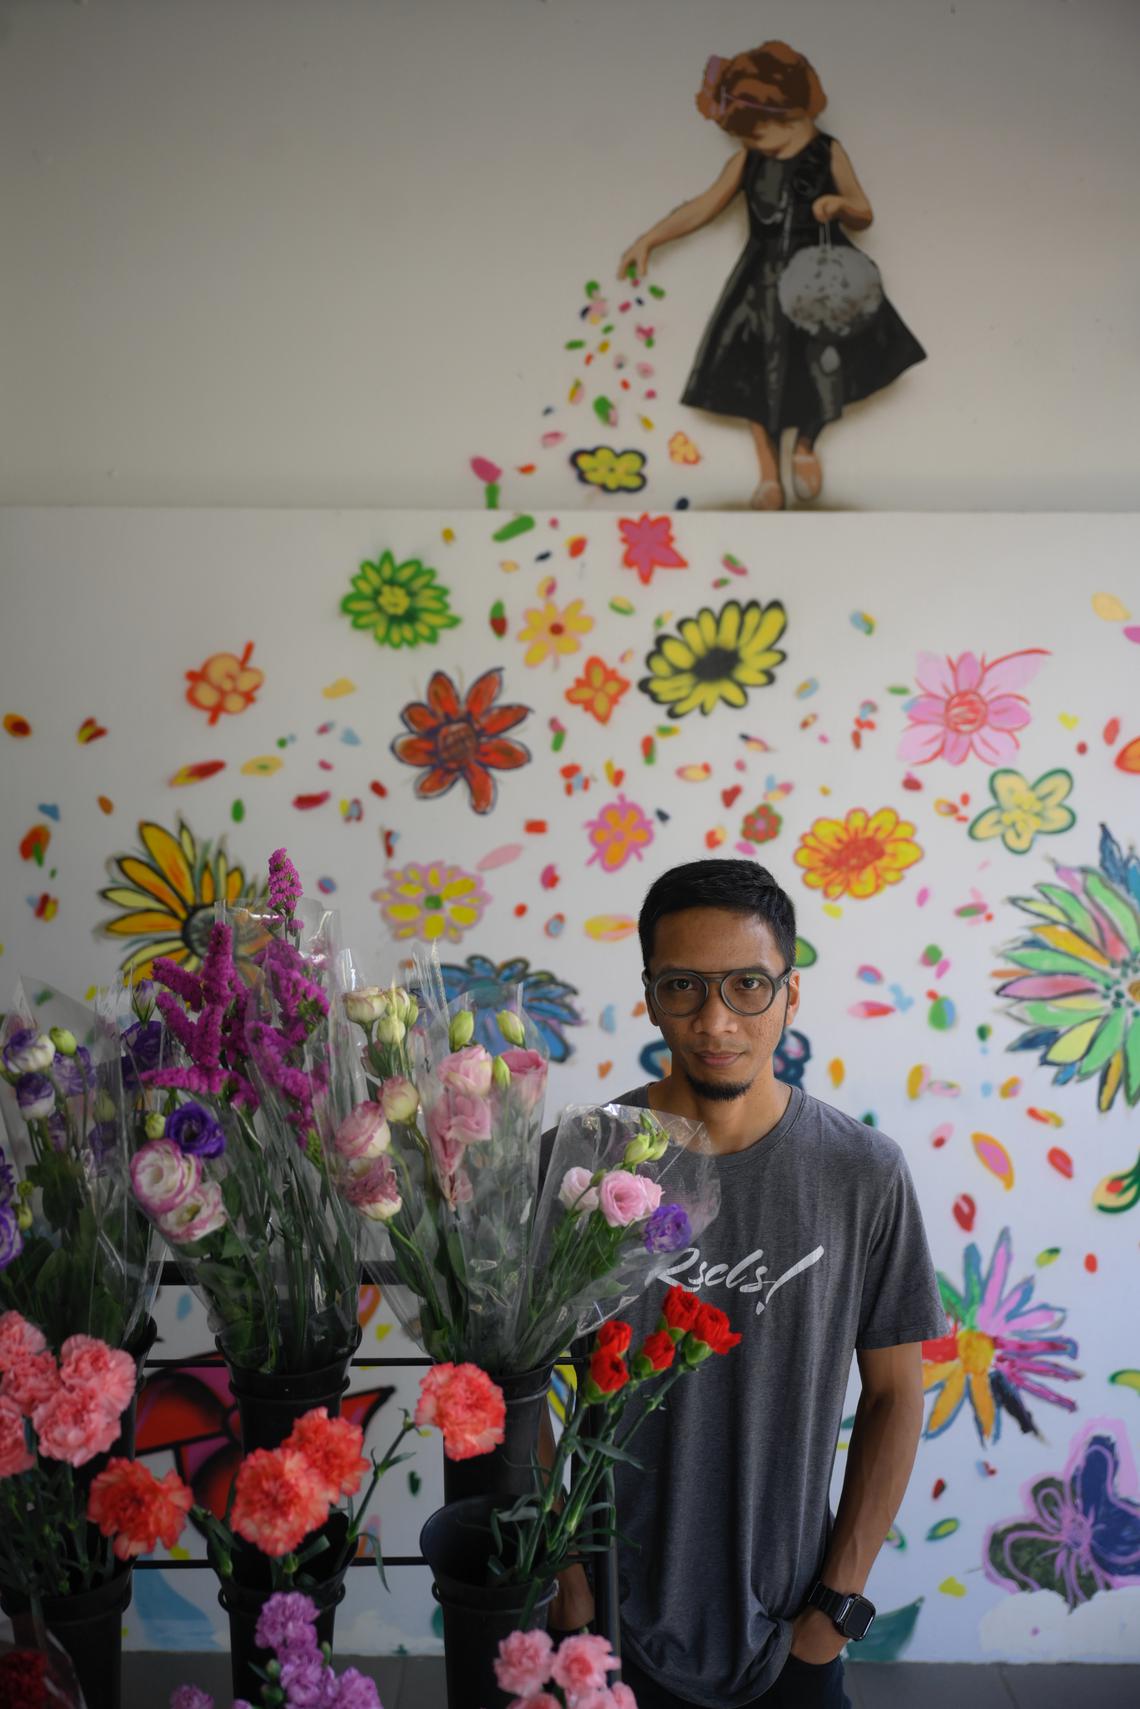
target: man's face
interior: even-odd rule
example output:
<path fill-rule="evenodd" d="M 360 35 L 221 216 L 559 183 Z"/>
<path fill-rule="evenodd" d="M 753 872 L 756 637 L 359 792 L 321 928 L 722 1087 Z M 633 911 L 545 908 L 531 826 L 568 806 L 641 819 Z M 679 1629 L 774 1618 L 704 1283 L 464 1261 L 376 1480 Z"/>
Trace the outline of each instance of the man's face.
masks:
<path fill-rule="evenodd" d="M 699 1012 L 682 1018 L 666 1014 L 647 996 L 650 1018 L 660 1029 L 672 1056 L 673 1071 L 680 1073 L 700 1096 L 725 1101 L 742 1097 L 769 1065 L 784 1028 L 793 1020 L 799 1005 L 799 974 L 793 973 L 763 1015 L 742 1015 L 727 1006 L 713 983 Z M 665 916 L 656 925 L 652 958 L 647 970 L 650 982 L 664 972 L 719 974 L 738 969 L 761 969 L 775 982 L 785 971 L 785 964 L 769 927 L 757 917 L 718 908 L 696 908 Z"/>

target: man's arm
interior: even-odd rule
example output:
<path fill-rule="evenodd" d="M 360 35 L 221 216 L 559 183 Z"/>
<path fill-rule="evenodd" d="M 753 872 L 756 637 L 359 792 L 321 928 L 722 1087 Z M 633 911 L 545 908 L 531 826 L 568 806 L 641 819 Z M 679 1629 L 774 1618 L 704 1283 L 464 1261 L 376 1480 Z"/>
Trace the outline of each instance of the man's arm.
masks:
<path fill-rule="evenodd" d="M 862 1594 L 874 1562 L 901 1503 L 911 1475 L 923 1420 L 922 1343 L 916 1342 L 857 1354 L 862 1386 L 849 1446 L 841 1497 L 829 1545 L 819 1576 L 821 1581 L 840 1594 Z M 792 1652 L 808 1663 L 827 1663 L 840 1653 L 845 1641 L 828 1616 L 816 1608 L 807 1608 L 794 1620 Z"/>

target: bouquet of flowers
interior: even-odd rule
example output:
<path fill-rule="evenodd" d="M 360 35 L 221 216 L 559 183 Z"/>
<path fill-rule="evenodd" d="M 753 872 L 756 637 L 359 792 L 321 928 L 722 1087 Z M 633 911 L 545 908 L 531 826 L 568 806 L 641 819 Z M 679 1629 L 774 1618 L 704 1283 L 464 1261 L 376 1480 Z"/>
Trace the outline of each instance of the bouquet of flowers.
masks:
<path fill-rule="evenodd" d="M 137 1351 L 141 1348 L 158 1279 L 157 1257 L 148 1224 L 133 1202 L 127 1178 L 122 1134 L 130 1095 L 124 1090 L 118 1031 L 104 1026 L 96 1012 L 46 985 L 30 989 L 21 981 L 14 1004 L 0 1028 L 0 1091 L 8 1148 L 0 1148 L 0 1307 L 17 1310 L 41 1326 L 57 1351 L 68 1336 L 79 1331 Z"/>
<path fill-rule="evenodd" d="M 629 1447 L 646 1417 L 662 1405 L 674 1384 L 697 1371 L 712 1356 L 724 1356 L 741 1341 L 724 1312 L 676 1285 L 666 1294 L 656 1328 L 631 1355 L 632 1329 L 618 1318 L 604 1322 L 594 1338 L 586 1381 L 578 1397 L 578 1405 L 559 1438 L 552 1468 L 536 1467 L 536 1488 L 492 1516 L 491 1528 L 497 1551 L 488 1563 L 493 1583 L 529 1583 L 532 1595 L 524 1612 L 524 1623 L 543 1586 L 566 1567 L 590 1553 L 605 1551 L 616 1534 L 612 1505 L 602 1489 L 615 1460 L 638 1465 Z M 576 1456 L 578 1470 L 570 1495 L 564 1498 L 565 1475 L 572 1456 Z M 598 1409 L 593 1435 L 585 1435 L 587 1410 Z M 625 1410 L 635 1397 L 642 1402 L 623 1430 Z"/>
<path fill-rule="evenodd" d="M 166 1093 L 129 1165 L 135 1197 L 175 1253 L 186 1279 L 203 1300 L 224 1355 L 236 1367 L 291 1373 L 312 1371 L 349 1357 L 356 1344 L 359 1250 L 358 1220 L 334 1187 L 329 1162 L 332 1136 L 353 1099 L 337 993 L 341 960 L 332 913 L 298 909 L 302 887 L 283 849 L 270 857 L 268 901 L 264 908 L 220 907 L 200 973 L 192 974 L 162 957 L 155 960 L 156 1005 L 180 1060 L 140 1072 L 143 1085 Z M 235 929 L 239 935 L 244 978 L 235 964 Z"/>
<path fill-rule="evenodd" d="M 84 1701 L 68 1657 L 51 1639 L 41 1622 L 36 1635 L 36 1648 L 28 1647 L 23 1644 L 0 1647 L 0 1709 L 84 1709 Z"/>
<path fill-rule="evenodd" d="M 0 1315 L 0 1585 L 36 1604 L 46 1596 L 71 1594 L 104 1583 L 114 1569 L 114 1556 L 87 1527 L 87 1480 L 76 1473 L 114 1445 L 120 1434 L 122 1414 L 133 1398 L 138 1377 L 131 1355 L 81 1333 L 64 1339 L 58 1359 L 37 1327 L 12 1310 Z"/>
<path fill-rule="evenodd" d="M 516 988 L 496 1019 L 503 1048 L 495 1054 L 474 1040 L 475 1014 L 462 996 L 447 1003 L 436 963 L 420 964 L 419 987 L 427 1012 L 403 989 L 362 988 L 345 993 L 346 1014 L 364 1033 L 362 1056 L 374 1096 L 354 1109 L 333 1138 L 343 1192 L 380 1232 L 385 1293 L 406 1331 L 436 1360 L 471 1360 L 498 1374 L 527 1371 L 552 1361 L 572 1338 L 647 1283 L 669 1253 L 709 1223 L 719 1206 L 718 1185 L 696 1124 L 612 1106 L 603 1119 L 593 1110 L 572 1110 L 564 1116 L 539 1204 L 542 1105 L 548 1064 Z M 575 1191 L 559 1192 L 576 1166 Z"/>
<path fill-rule="evenodd" d="M 332 1670 L 329 1646 L 317 1644 L 317 1609 L 311 1599 L 303 1594 L 280 1592 L 269 1598 L 260 1616 L 255 1634 L 258 1647 L 272 1653 L 273 1659 L 264 1671 L 265 1682 L 260 1694 L 260 1704 L 279 1709 L 382 1709 L 376 1684 L 353 1667 L 338 1675 Z M 214 1709 L 214 1697 L 192 1685 L 182 1685 L 172 1695 L 169 1709 Z M 249 1703 L 238 1699 L 232 1709 L 253 1709 Z"/>
<path fill-rule="evenodd" d="M 617 1709 L 637 1709 L 636 1697 L 630 1688 L 618 1680 L 608 1685 L 607 1674 L 621 1667 L 607 1638 L 585 1634 L 565 1637 L 556 1651 L 549 1632 L 536 1630 L 517 1630 L 501 1640 L 493 1671 L 502 1691 L 517 1694 L 508 1709 Z"/>

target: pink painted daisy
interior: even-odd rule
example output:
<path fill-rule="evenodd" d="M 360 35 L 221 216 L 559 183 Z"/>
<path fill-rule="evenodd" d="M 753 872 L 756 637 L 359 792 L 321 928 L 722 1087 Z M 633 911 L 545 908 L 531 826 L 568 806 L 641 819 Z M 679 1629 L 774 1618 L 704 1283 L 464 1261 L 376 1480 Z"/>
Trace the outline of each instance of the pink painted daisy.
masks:
<path fill-rule="evenodd" d="M 643 585 L 649 585 L 655 568 L 679 569 L 687 567 L 687 561 L 677 550 L 674 543 L 672 521 L 668 516 L 653 517 L 643 513 L 637 520 L 621 519 L 618 526 L 626 548 L 621 562 L 626 567 L 635 569 Z"/>
<path fill-rule="evenodd" d="M 925 764 L 939 757 L 958 766 L 973 754 L 990 764 L 1001 764 L 1014 756 L 1020 744 L 1015 732 L 1030 722 L 1030 708 L 1024 696 L 1016 692 L 1032 678 L 1048 651 L 1037 647 L 1009 654 L 988 663 L 967 650 L 955 659 L 928 653 L 919 654 L 915 675 L 923 692 L 905 705 L 910 723 L 899 744 L 899 758 L 911 764 Z"/>

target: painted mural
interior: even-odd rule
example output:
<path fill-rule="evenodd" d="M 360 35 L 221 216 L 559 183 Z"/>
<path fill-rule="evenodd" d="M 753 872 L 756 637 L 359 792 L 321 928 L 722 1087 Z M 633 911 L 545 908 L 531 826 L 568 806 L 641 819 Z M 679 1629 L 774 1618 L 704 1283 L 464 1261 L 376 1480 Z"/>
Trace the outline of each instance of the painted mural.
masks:
<path fill-rule="evenodd" d="M 924 1348 L 926 1413 L 916 1472 L 869 1589 L 883 1611 L 864 1659 L 1140 1658 L 1140 1336 L 1127 1309 L 1140 1235 L 1140 535 L 1125 519 L 935 518 L 764 518 L 644 509 L 630 462 L 625 512 L 507 513 L 495 508 L 456 513 L 11 513 L 2 526 L 19 619 L 4 626 L 0 664 L 0 990 L 22 974 L 84 993 L 161 955 L 195 968 L 217 899 L 244 895 L 270 848 L 287 843 L 309 890 L 338 907 L 363 978 L 387 980 L 421 943 L 437 946 L 448 992 L 472 991 L 481 1024 L 492 1025 L 502 984 L 519 984 L 552 1057 L 551 1103 L 608 1099 L 668 1067 L 641 1000 L 635 917 L 647 883 L 669 864 L 717 851 L 763 862 L 792 893 L 799 915 L 803 1008 L 779 1050 L 778 1072 L 896 1137 L 906 1152 L 922 1201 L 950 1330 Z M 140 1414 L 140 1447 L 216 1494 L 233 1454 L 232 1408 L 216 1368 L 156 1373 Z M 341 1646 L 383 1652 L 437 1647 L 425 1573 L 395 1568 L 386 1595 L 371 1574 L 354 1574 Z M 129 1641 L 186 1648 L 215 1643 L 221 1623 L 208 1573 L 140 1573 Z M 442 1486 L 436 1448 L 424 1443 L 379 1510 L 386 1553 L 409 1554 Z M 414 1368 L 359 1369 L 351 1405 L 379 1440 L 413 1388 Z M 204 1352 L 210 1340 L 189 1295 L 173 1289 L 161 1301 L 164 1357 Z M 360 1303 L 368 1355 L 410 1353 L 374 1289 Z"/>

